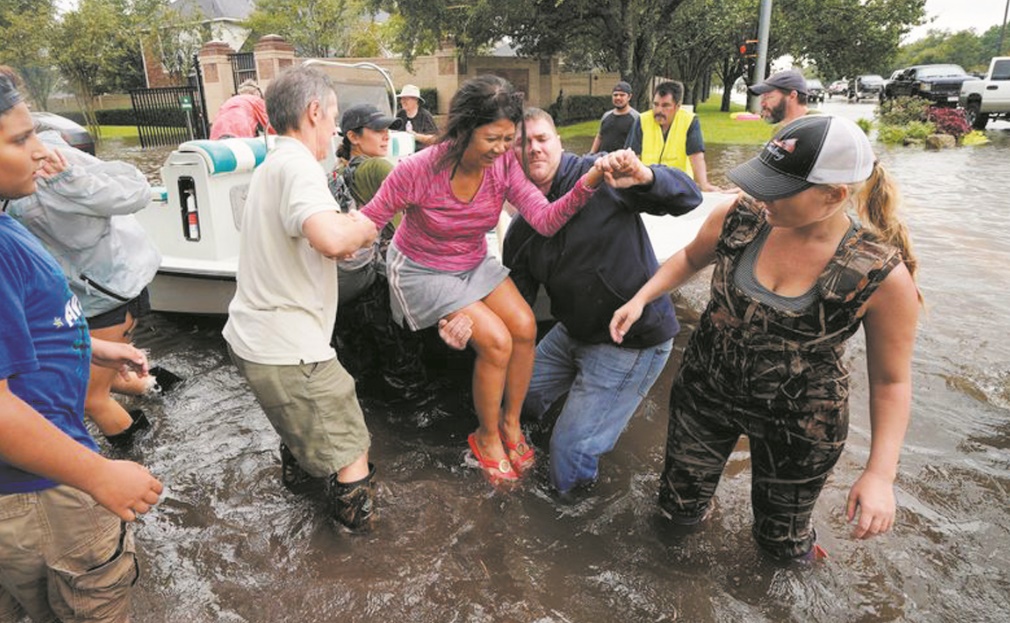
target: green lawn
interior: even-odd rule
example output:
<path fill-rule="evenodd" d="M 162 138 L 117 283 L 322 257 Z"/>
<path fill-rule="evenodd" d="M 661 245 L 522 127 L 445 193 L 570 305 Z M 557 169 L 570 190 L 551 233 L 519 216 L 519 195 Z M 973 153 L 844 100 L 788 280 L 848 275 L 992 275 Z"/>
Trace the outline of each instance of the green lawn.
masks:
<path fill-rule="evenodd" d="M 112 138 L 138 138 L 138 130 L 136 126 L 100 126 L 101 139 Z"/>
<path fill-rule="evenodd" d="M 705 144 L 726 144 L 761 145 L 773 136 L 773 126 L 760 120 L 744 121 L 737 121 L 730 118 L 730 113 L 719 112 L 720 97 L 714 96 L 696 108 L 701 125 Z M 558 130 L 563 141 L 592 141 L 598 131 L 599 121 L 594 120 L 561 127 Z M 731 112 L 743 112 L 745 107 L 737 104 L 731 104 Z"/>

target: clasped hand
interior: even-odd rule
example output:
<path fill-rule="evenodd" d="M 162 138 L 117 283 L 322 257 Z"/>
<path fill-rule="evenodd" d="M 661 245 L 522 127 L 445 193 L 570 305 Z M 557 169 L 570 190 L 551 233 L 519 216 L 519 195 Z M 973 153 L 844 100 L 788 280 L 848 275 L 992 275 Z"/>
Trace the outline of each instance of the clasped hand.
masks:
<path fill-rule="evenodd" d="M 631 149 L 622 149 L 602 156 L 594 162 L 594 168 L 602 174 L 607 184 L 615 188 L 627 188 L 633 186 L 651 183 L 653 179 L 653 173 L 651 169 L 642 163 L 636 154 Z"/>

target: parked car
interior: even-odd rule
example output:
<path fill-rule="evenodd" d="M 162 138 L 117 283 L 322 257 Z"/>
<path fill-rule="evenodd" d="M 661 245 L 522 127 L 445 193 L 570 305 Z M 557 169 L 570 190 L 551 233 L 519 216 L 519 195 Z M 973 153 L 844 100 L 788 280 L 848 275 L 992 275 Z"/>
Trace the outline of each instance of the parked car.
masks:
<path fill-rule="evenodd" d="M 985 77 L 980 80 L 967 80 L 962 83 L 959 98 L 960 104 L 965 109 L 968 122 L 976 129 L 983 130 L 990 119 L 1010 118 L 1010 57 L 994 57 L 990 63 L 989 69 Z"/>
<path fill-rule="evenodd" d="M 878 99 L 883 89 L 884 81 L 880 75 L 874 74 L 867 74 L 857 76 L 850 81 L 849 86 L 848 97 L 849 101 L 858 101 L 864 99 Z"/>
<path fill-rule="evenodd" d="M 808 79 L 807 81 L 808 95 L 808 102 L 814 103 L 815 102 L 823 102 L 825 95 L 825 88 L 819 79 Z"/>
<path fill-rule="evenodd" d="M 883 97 L 888 98 L 903 96 L 919 97 L 929 100 L 937 105 L 948 106 L 953 106 L 957 104 L 962 84 L 972 78 L 961 66 L 952 64 L 935 64 L 908 67 L 899 72 L 886 86 Z"/>
<path fill-rule="evenodd" d="M 848 91 L 848 81 L 844 79 L 840 79 L 831 83 L 827 90 L 829 100 L 835 95 L 846 95 Z"/>
<path fill-rule="evenodd" d="M 91 155 L 95 155 L 95 143 L 88 130 L 70 119 L 50 112 L 32 112 L 31 114 L 37 131 L 53 130 L 58 132 L 65 141 L 72 146 Z"/>
<path fill-rule="evenodd" d="M 880 101 L 882 102 L 886 99 L 886 95 L 888 90 L 888 85 L 899 75 L 905 70 L 903 69 L 898 69 L 893 71 L 889 78 L 884 80 L 884 84 L 883 89 L 880 95 Z"/>

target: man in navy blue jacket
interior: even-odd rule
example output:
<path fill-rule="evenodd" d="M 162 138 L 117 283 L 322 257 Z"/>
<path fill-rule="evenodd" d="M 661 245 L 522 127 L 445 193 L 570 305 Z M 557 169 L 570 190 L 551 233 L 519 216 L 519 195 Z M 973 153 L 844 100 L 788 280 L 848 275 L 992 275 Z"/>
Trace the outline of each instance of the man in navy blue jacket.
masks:
<path fill-rule="evenodd" d="M 602 184 L 586 204 L 560 231 L 550 238 L 539 235 L 518 215 L 513 221 L 504 240 L 503 259 L 518 287 L 531 306 L 542 284 L 550 298 L 551 312 L 558 322 L 537 346 L 533 376 L 524 405 L 524 416 L 540 420 L 556 400 L 568 394 L 550 439 L 550 471 L 552 483 L 561 494 L 597 478 L 599 457 L 611 450 L 667 362 L 679 326 L 671 300 L 664 296 L 650 304 L 620 347 L 612 342 L 607 329 L 614 310 L 624 304 L 659 268 L 640 213 L 683 215 L 702 203 L 702 195 L 692 179 L 682 171 L 658 165 L 647 167 L 630 153 L 636 185 L 621 190 Z M 527 143 L 515 146 L 527 167 L 527 175 L 551 201 L 565 194 L 592 165 L 600 154 L 581 157 L 564 152 L 552 118 L 543 110 L 529 107 L 524 116 Z"/>

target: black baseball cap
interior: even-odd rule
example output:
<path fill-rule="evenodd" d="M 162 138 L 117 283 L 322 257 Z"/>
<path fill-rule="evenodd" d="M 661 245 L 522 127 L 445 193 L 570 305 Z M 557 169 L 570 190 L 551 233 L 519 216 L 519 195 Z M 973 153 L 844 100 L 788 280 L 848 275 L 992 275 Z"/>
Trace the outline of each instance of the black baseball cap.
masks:
<path fill-rule="evenodd" d="M 808 89 L 806 81 L 803 75 L 800 71 L 792 69 L 776 73 L 759 83 L 748 88 L 749 92 L 754 95 L 760 95 L 776 89 L 780 89 L 786 91 L 796 91 L 803 94 L 808 94 Z"/>
<path fill-rule="evenodd" d="M 622 92 L 630 95 L 633 93 L 631 85 L 625 81 L 619 81 L 613 88 L 612 92 Z"/>
<path fill-rule="evenodd" d="M 383 130 L 391 127 L 397 124 L 397 119 L 385 115 L 374 106 L 369 104 L 360 104 L 351 107 L 344 111 L 341 117 L 340 127 L 342 136 L 349 131 L 357 131 L 366 127 L 373 130 Z"/>
<path fill-rule="evenodd" d="M 783 127 L 764 147 L 759 155 L 729 171 L 726 176 L 755 199 L 770 201 L 791 196 L 818 184 L 848 184 L 861 182 L 870 177 L 875 159 L 869 139 L 859 126 L 845 118 L 823 114 L 802 117 Z"/>

